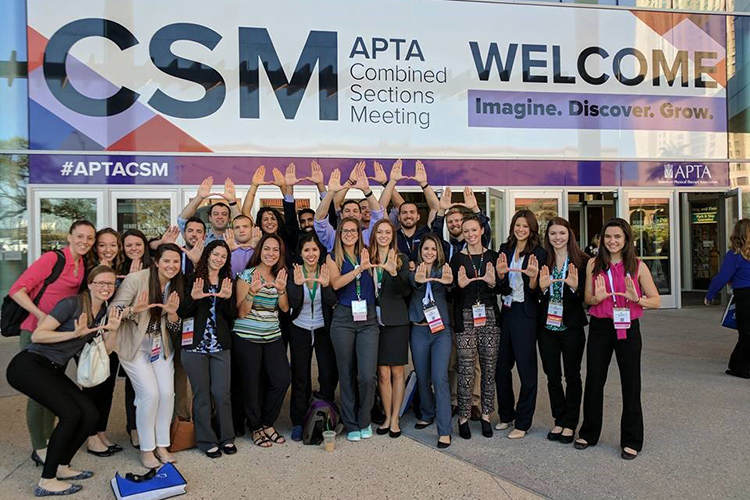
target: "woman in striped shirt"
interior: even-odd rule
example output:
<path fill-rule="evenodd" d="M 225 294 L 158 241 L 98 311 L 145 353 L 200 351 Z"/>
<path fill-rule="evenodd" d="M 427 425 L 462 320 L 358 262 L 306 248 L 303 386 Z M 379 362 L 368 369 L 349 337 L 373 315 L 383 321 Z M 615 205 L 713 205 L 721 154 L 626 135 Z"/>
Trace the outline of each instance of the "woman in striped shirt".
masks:
<path fill-rule="evenodd" d="M 274 422 L 278 418 L 290 380 L 289 366 L 279 324 L 279 310 L 286 312 L 290 309 L 286 290 L 287 272 L 285 267 L 284 245 L 279 235 L 267 233 L 259 241 L 247 269 L 239 276 L 237 284 L 238 317 L 234 326 L 235 339 L 232 345 L 242 365 L 245 410 L 254 443 L 261 447 L 270 447 L 273 443 L 282 444 L 286 441 L 274 428 Z M 261 368 L 266 372 L 265 394 L 261 398 Z"/>

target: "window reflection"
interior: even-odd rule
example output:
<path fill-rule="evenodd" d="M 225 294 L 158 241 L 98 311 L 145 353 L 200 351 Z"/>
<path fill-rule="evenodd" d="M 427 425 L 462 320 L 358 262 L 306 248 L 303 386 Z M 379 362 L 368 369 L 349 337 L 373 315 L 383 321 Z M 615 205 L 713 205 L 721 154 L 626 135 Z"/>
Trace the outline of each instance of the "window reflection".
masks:
<path fill-rule="evenodd" d="M 0 155 L 0 296 L 6 295 L 10 287 L 26 268 L 28 250 L 27 233 L 28 224 L 27 201 L 28 155 Z"/>
<path fill-rule="evenodd" d="M 17 149 L 27 149 L 28 129 L 27 98 L 28 98 L 27 79 L 26 22 L 24 0 L 3 0 L 0 4 L 0 111 L 0 150 Z"/>
<path fill-rule="evenodd" d="M 669 198 L 655 197 L 651 198 L 632 198 L 628 201 L 630 206 L 629 219 L 632 229 L 636 254 L 649 268 L 660 295 L 671 295 L 670 263 L 670 236 L 669 213 Z"/>

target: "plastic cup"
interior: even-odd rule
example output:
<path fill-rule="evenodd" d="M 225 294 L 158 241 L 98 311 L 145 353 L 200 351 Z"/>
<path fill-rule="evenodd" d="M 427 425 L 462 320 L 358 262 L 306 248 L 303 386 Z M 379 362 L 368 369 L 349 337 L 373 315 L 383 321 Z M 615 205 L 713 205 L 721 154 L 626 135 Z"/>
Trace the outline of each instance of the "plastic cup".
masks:
<path fill-rule="evenodd" d="M 333 452 L 335 448 L 335 438 L 336 434 L 335 431 L 329 430 L 323 432 L 325 450 L 329 452 Z"/>

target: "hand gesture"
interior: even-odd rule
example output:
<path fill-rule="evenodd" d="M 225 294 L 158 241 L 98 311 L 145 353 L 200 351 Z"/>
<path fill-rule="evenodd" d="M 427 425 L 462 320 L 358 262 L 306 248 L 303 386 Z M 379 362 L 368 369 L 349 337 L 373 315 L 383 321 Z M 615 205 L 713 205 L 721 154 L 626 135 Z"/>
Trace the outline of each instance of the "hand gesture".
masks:
<path fill-rule="evenodd" d="M 296 167 L 294 163 L 290 163 L 287 167 L 285 172 L 284 179 L 286 186 L 292 186 L 296 185 L 299 181 L 296 175 Z"/>
<path fill-rule="evenodd" d="M 201 300 L 207 297 L 211 296 L 211 294 L 204 291 L 205 284 L 203 278 L 198 278 L 194 281 L 191 293 L 191 298 L 196 301 Z"/>
<path fill-rule="evenodd" d="M 608 292 L 607 293 L 605 281 L 603 276 L 599 275 L 595 280 L 595 297 L 597 302 L 601 302 L 612 296 L 612 293 Z"/>
<path fill-rule="evenodd" d="M 319 276 L 318 281 L 322 287 L 328 287 L 330 284 L 330 273 L 327 264 L 320 265 L 320 272 Z"/>
<path fill-rule="evenodd" d="M 336 193 L 342 190 L 343 188 L 341 184 L 341 171 L 337 168 L 334 169 L 329 178 L 328 187 L 328 191 L 333 192 L 331 193 Z"/>
<path fill-rule="evenodd" d="M 506 253 L 501 252 L 499 256 L 496 264 L 496 268 L 497 274 L 500 279 L 504 278 L 506 274 L 508 274 L 509 270 Z"/>
<path fill-rule="evenodd" d="M 251 237 L 249 241 L 249 246 L 253 248 L 255 248 L 259 242 L 262 237 L 262 233 L 261 229 L 257 226 L 255 226 L 251 231 Z"/>
<path fill-rule="evenodd" d="M 298 264 L 293 264 L 293 277 L 295 285 L 300 286 L 304 284 L 307 281 L 304 276 L 302 266 Z"/>
<path fill-rule="evenodd" d="M 421 186 L 427 183 L 427 175 L 425 167 L 423 163 L 417 159 L 415 167 L 415 174 L 413 180 L 417 181 Z"/>
<path fill-rule="evenodd" d="M 239 246 L 237 242 L 235 237 L 234 230 L 230 228 L 225 229 L 224 239 L 225 243 L 229 246 L 230 252 L 235 251 Z M 230 258 L 231 260 L 231 255 Z"/>
<path fill-rule="evenodd" d="M 486 266 L 485 274 L 480 278 L 485 281 L 490 288 L 494 287 L 496 283 L 496 278 L 495 269 L 492 263 L 488 262 Z"/>
<path fill-rule="evenodd" d="M 272 184 L 278 187 L 283 190 L 286 184 L 285 177 L 278 168 L 273 168 L 272 173 L 273 179 Z"/>
<path fill-rule="evenodd" d="M 282 268 L 278 273 L 275 279 L 274 284 L 275 289 L 276 288 L 277 292 L 281 292 L 285 290 L 287 285 L 287 273 L 286 269 Z"/>
<path fill-rule="evenodd" d="M 360 264 L 359 271 L 362 272 L 370 269 L 374 267 L 371 263 L 368 249 L 363 248 L 361 252 L 360 259 Z"/>
<path fill-rule="evenodd" d="M 131 311 L 133 313 L 138 314 L 158 305 L 159 304 L 149 304 L 149 297 L 147 291 L 143 291 L 139 296 L 134 306 L 132 306 Z"/>
<path fill-rule="evenodd" d="M 565 278 L 563 282 L 573 289 L 577 289 L 579 282 L 579 277 L 577 268 L 572 264 L 570 264 L 568 270 L 568 274 Z"/>
<path fill-rule="evenodd" d="M 176 291 L 172 291 L 169 296 L 166 303 L 161 304 L 162 310 L 169 315 L 175 315 L 179 307 L 180 301 L 179 295 Z"/>
<path fill-rule="evenodd" d="M 527 275 L 533 280 L 533 279 L 537 278 L 539 271 L 539 265 L 538 260 L 534 254 L 531 254 L 529 257 L 526 269 L 524 269 L 520 272 Z"/>
<path fill-rule="evenodd" d="M 355 187 L 364 193 L 370 190 L 369 183 L 368 179 L 365 173 L 365 162 L 360 162 L 356 168 L 358 171 L 355 184 Z"/>
<path fill-rule="evenodd" d="M 263 286 L 261 280 L 260 271 L 256 268 L 253 274 L 252 279 L 250 285 L 250 292 L 253 294 L 257 294 Z"/>
<path fill-rule="evenodd" d="M 234 182 L 230 178 L 226 178 L 224 185 L 224 191 L 220 196 L 228 202 L 235 202 L 237 198 L 236 194 L 236 190 Z"/>
<path fill-rule="evenodd" d="M 472 211 L 478 211 L 478 203 L 475 195 L 471 187 L 464 187 L 464 206 L 468 209 Z"/>
<path fill-rule="evenodd" d="M 378 162 L 374 160 L 373 166 L 375 174 L 374 177 L 370 177 L 369 179 L 373 180 L 379 184 L 383 185 L 388 182 L 388 178 L 386 174 L 382 165 Z"/>
<path fill-rule="evenodd" d="M 712 304 L 713 303 L 706 298 L 704 298 L 703 302 L 705 306 L 711 306 Z"/>
<path fill-rule="evenodd" d="M 88 328 L 88 319 L 86 313 L 82 313 L 78 318 L 74 320 L 74 333 L 76 337 L 82 337 L 94 332 L 94 331 L 98 331 L 98 327 L 94 328 Z"/>
<path fill-rule="evenodd" d="M 318 162 L 312 159 L 311 166 L 311 175 L 308 179 L 316 185 L 324 183 L 324 179 L 322 169 Z"/>
<path fill-rule="evenodd" d="M 547 290 L 551 285 L 551 281 L 550 272 L 548 266 L 544 265 L 541 269 L 539 275 L 539 287 L 543 290 Z"/>
<path fill-rule="evenodd" d="M 631 276 L 626 276 L 625 280 L 626 288 L 625 293 L 619 293 L 623 296 L 628 300 L 632 302 L 638 302 L 640 298 L 636 290 L 634 281 Z"/>
<path fill-rule="evenodd" d="M 256 186 L 265 185 L 269 183 L 265 180 L 266 167 L 261 165 L 256 170 L 252 178 L 252 185 Z"/>
<path fill-rule="evenodd" d="M 142 261 L 141 259 L 136 259 L 131 261 L 131 265 L 130 268 L 129 273 L 133 273 L 141 270 L 143 266 Z"/>
<path fill-rule="evenodd" d="M 416 283 L 426 283 L 428 279 L 426 275 L 427 268 L 427 264 L 423 262 L 416 267 L 414 279 Z"/>
<path fill-rule="evenodd" d="M 227 277 L 222 280 L 221 288 L 219 292 L 214 295 L 217 297 L 223 299 L 228 299 L 232 297 L 233 286 L 232 279 Z"/>
<path fill-rule="evenodd" d="M 169 243 L 175 243 L 180 233 L 179 229 L 176 225 L 172 225 L 166 230 L 162 236 L 161 241 L 162 244 Z"/>
<path fill-rule="evenodd" d="M 446 187 L 444 190 L 442 195 L 439 201 L 439 209 L 445 211 L 446 211 L 453 205 L 452 200 L 452 195 L 450 187 Z"/>
<path fill-rule="evenodd" d="M 384 270 L 393 276 L 397 275 L 399 265 L 400 263 L 400 259 L 397 253 L 394 249 L 390 249 L 388 253 L 388 257 L 386 261 L 382 266 Z"/>
<path fill-rule="evenodd" d="M 213 177 L 209 176 L 201 182 L 198 188 L 197 192 L 197 196 L 202 199 L 204 199 L 210 196 L 213 183 Z"/>
<path fill-rule="evenodd" d="M 473 279 L 468 278 L 465 266 L 460 266 L 458 273 L 458 284 L 460 288 L 465 288 L 470 283 L 475 280 L 472 278 Z"/>
<path fill-rule="evenodd" d="M 102 328 L 108 332 L 112 333 L 116 331 L 119 327 L 122 320 L 123 310 L 117 307 L 113 307 L 109 309 L 107 317 L 107 322 Z"/>
<path fill-rule="evenodd" d="M 454 279 L 452 269 L 448 263 L 445 263 L 442 268 L 442 276 L 438 281 L 444 285 L 448 285 L 452 284 Z"/>
<path fill-rule="evenodd" d="M 398 182 L 404 178 L 402 170 L 403 166 L 402 160 L 398 159 L 393 163 L 390 173 L 390 180 L 395 181 L 393 182 Z"/>
<path fill-rule="evenodd" d="M 198 240 L 195 245 L 191 249 L 187 250 L 186 254 L 191 261 L 196 265 L 199 261 L 201 256 L 204 248 L 204 240 Z"/>

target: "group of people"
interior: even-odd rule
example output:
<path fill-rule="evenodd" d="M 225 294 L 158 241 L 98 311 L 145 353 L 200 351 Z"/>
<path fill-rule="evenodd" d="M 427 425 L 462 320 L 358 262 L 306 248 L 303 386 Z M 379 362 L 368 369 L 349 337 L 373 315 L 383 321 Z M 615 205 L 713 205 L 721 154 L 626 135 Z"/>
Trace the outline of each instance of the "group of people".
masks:
<path fill-rule="evenodd" d="M 522 209 L 513 216 L 507 241 L 492 250 L 489 223 L 470 187 L 464 190 L 462 203 L 454 203 L 449 188 L 438 198 L 418 160 L 413 177 L 404 174 L 401 160 L 394 163 L 389 174 L 375 161 L 373 178 L 366 175 L 364 162 L 358 163 L 346 180 L 336 168 L 325 185 L 321 166 L 313 161 L 309 181 L 317 185 L 322 197 L 317 210 L 296 210 L 292 189 L 300 180 L 293 165 L 267 179 L 264 166 L 257 169 L 245 200 L 238 200 L 233 182 L 227 179 L 222 193 L 213 193 L 213 178 L 206 178 L 173 227 L 151 242 L 138 229 L 119 232 L 80 220 L 71 226 L 66 249 L 43 254 L 14 284 L 9 295 L 30 314 L 21 326 L 21 350 L 6 371 L 10 384 L 29 397 L 27 413 L 35 463 L 44 467 L 35 495 L 74 493 L 92 472 L 71 469 L 71 460 L 84 441 L 90 454 L 106 457 L 123 449 L 106 436 L 116 378 L 121 368 L 127 378 L 125 407 L 132 445 L 140 448 L 142 465 L 149 468 L 175 460 L 169 451 L 172 419 L 193 419 L 197 446 L 210 458 L 236 453 L 235 438 L 249 430 L 253 444 L 265 448 L 287 441 L 274 426 L 291 384 L 291 440 L 302 440 L 303 421 L 312 396 L 312 355 L 317 359 L 319 396 L 332 402 L 339 387 L 341 415 L 349 442 L 369 439 L 375 433 L 398 438 L 409 350 L 416 373 L 419 398 L 417 430 L 436 424 L 439 448 L 450 446 L 455 413 L 461 438 L 471 439 L 470 420 L 480 421 L 482 436 L 493 437 L 492 413 L 500 414 L 494 430 L 512 429 L 507 438 L 522 439 L 532 426 L 537 394 L 537 344 L 546 376 L 555 425 L 546 436 L 553 441 L 573 443 L 583 399 L 583 422 L 574 446 L 580 450 L 597 444 L 602 429 L 604 388 L 613 351 L 618 360 L 623 398 L 620 445 L 623 459 L 634 459 L 643 446 L 640 359 L 642 345 L 639 320 L 644 308 L 658 308 L 661 300 L 648 268 L 636 257 L 630 225 L 618 217 L 605 223 L 598 252 L 590 259 L 578 246 L 568 221 L 555 216 L 541 236 L 534 212 Z M 98 386 L 82 390 L 64 374 L 67 363 L 99 334 L 110 352 L 110 378 Z M 406 178 L 415 180 L 423 190 L 430 213 L 424 226 L 417 204 L 404 200 L 395 186 Z M 283 192 L 283 213 L 266 206 L 251 216 L 259 185 L 274 184 Z M 377 391 L 385 417 L 373 430 L 371 418 Z M 60 258 L 65 265 L 56 281 L 44 284 Z M 585 391 L 580 373 L 584 348 L 588 350 Z M 195 214 L 211 197 L 207 224 Z M 511 374 L 515 365 L 522 384 L 516 398 Z M 370 188 L 370 180 L 383 186 L 379 199 Z M 363 199 L 346 199 L 350 189 L 360 190 Z"/>

